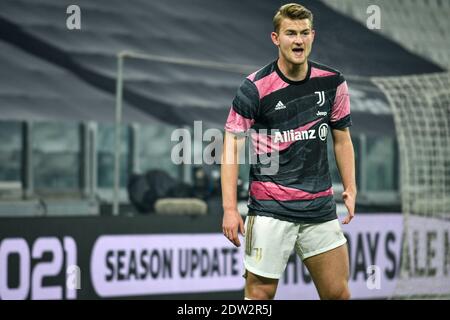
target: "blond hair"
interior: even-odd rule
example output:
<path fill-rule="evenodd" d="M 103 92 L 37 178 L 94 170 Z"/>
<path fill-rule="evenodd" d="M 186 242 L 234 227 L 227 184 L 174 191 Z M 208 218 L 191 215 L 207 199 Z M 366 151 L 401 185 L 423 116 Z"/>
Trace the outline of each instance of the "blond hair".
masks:
<path fill-rule="evenodd" d="M 280 25 L 283 18 L 287 18 L 293 20 L 297 20 L 308 19 L 312 29 L 313 23 L 313 16 L 312 12 L 305 7 L 299 4 L 295 3 L 290 3 L 284 5 L 279 8 L 274 17 L 273 20 L 274 31 L 279 32 Z"/>

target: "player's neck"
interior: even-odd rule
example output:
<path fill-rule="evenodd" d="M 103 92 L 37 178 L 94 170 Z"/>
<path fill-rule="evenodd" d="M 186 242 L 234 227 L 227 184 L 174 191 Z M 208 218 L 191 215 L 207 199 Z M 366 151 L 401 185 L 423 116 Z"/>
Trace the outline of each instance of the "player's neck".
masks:
<path fill-rule="evenodd" d="M 280 57 L 277 62 L 278 67 L 285 77 L 293 81 L 301 81 L 305 79 L 307 75 L 308 71 L 308 61 L 306 60 L 303 64 L 299 65 L 290 63 L 281 57 Z"/>

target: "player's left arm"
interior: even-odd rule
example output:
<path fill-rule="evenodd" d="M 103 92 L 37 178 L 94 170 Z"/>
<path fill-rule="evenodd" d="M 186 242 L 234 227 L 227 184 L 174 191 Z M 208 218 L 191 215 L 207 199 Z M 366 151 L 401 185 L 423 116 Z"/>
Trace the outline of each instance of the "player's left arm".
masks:
<path fill-rule="evenodd" d="M 334 143 L 334 152 L 337 166 L 342 180 L 344 191 L 342 195 L 345 205 L 348 211 L 348 215 L 343 219 L 343 224 L 349 224 L 355 213 L 355 206 L 357 191 L 355 177 L 355 163 L 354 150 L 348 126 L 347 128 L 340 129 L 332 129 L 332 135 Z"/>

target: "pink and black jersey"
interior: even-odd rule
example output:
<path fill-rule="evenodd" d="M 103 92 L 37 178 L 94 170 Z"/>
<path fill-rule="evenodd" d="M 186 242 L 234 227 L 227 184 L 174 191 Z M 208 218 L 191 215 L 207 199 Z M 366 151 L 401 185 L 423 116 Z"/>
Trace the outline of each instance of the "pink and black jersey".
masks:
<path fill-rule="evenodd" d="M 278 151 L 279 170 L 274 174 L 266 175 L 262 169 L 266 164 L 258 160 L 250 165 L 249 203 L 249 215 L 263 215 L 294 222 L 307 222 L 312 223 L 329 221 L 337 218 L 327 155 L 327 140 L 328 128 L 339 129 L 351 126 L 350 105 L 347 84 L 341 72 L 309 60 L 307 77 L 301 81 L 291 81 L 284 76 L 275 61 L 245 78 L 235 97 L 224 129 L 235 134 L 249 132 L 254 146 L 253 152 L 259 156 L 269 154 Z"/>

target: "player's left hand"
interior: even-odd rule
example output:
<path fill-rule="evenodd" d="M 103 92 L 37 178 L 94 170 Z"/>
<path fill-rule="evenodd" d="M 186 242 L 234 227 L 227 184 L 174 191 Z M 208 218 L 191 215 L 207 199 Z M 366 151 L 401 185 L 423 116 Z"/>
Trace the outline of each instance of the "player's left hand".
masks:
<path fill-rule="evenodd" d="M 355 214 L 354 212 L 355 210 L 355 199 L 356 197 L 354 193 L 348 191 L 344 191 L 342 194 L 343 200 L 348 212 L 348 214 L 344 219 L 342 222 L 344 224 L 349 224 L 350 222 L 353 218 Z"/>

